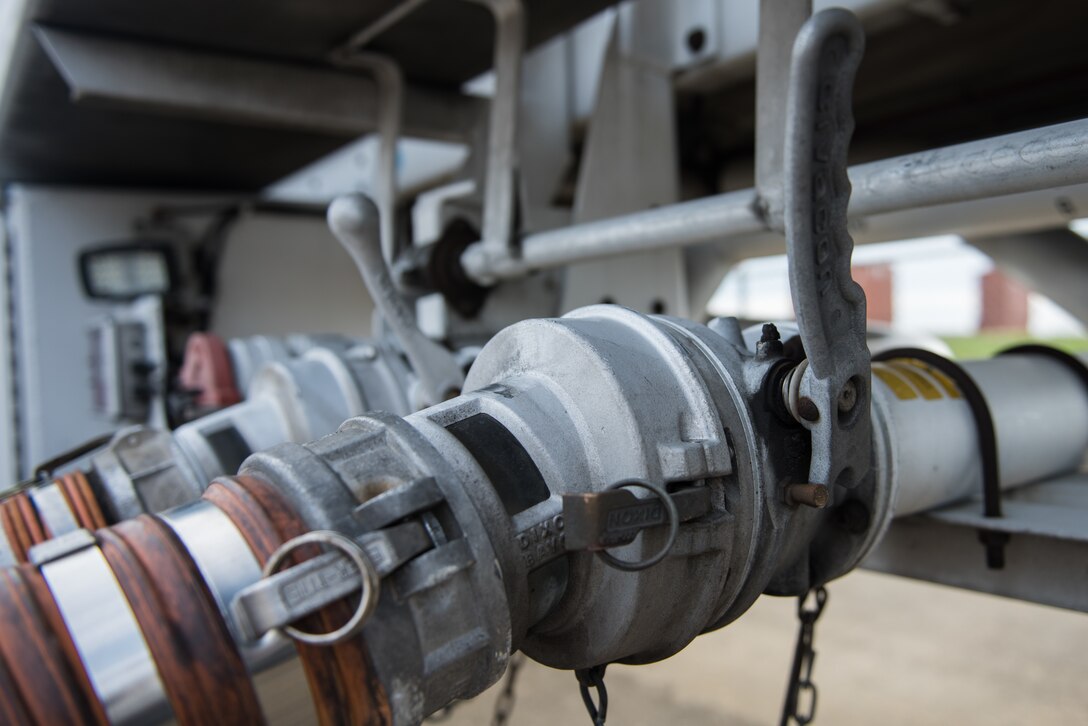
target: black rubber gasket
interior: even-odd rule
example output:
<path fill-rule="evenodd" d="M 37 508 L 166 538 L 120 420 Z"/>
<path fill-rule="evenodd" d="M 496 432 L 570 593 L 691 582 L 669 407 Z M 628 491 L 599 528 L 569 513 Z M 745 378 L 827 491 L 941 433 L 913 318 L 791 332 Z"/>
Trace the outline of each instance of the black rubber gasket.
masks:
<path fill-rule="evenodd" d="M 467 319 L 474 319 L 481 311 L 491 291 L 490 287 L 481 286 L 467 275 L 460 262 L 461 256 L 468 247 L 480 240 L 480 234 L 469 222 L 462 218 L 455 218 L 444 230 L 441 237 L 432 246 L 427 271 L 429 282 L 458 314 Z"/>
<path fill-rule="evenodd" d="M 503 425 L 488 414 L 478 413 L 450 424 L 445 427 L 468 451 L 479 464 L 488 478 L 507 512 L 511 517 L 549 498 L 551 493 L 538 467 L 516 437 Z"/>
<path fill-rule="evenodd" d="M 233 475 L 240 469 L 243 462 L 253 452 L 248 443 L 239 431 L 232 424 L 212 431 L 201 431 L 211 449 L 223 468 L 223 472 L 228 475 Z"/>

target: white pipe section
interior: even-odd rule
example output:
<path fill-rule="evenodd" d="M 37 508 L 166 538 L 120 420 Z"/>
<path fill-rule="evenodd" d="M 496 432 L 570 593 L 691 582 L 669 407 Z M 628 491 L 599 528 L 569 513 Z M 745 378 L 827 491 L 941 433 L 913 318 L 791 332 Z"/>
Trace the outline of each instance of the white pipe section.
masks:
<path fill-rule="evenodd" d="M 242 454 L 263 450 L 287 441 L 302 443 L 332 433 L 343 421 L 371 410 L 388 410 L 404 416 L 413 410 L 408 401 L 411 376 L 406 366 L 394 355 L 384 355 L 372 346 L 362 346 L 342 354 L 322 347 L 312 348 L 293 360 L 266 364 L 254 377 L 244 401 L 180 426 L 173 435 L 177 449 L 195 474 L 195 483 L 202 488 L 216 476 L 233 473 L 240 461 L 224 462 L 222 457 L 232 452 L 231 448 L 221 451 L 216 444 L 224 434 L 230 437 L 226 441 L 243 447 Z"/>
<path fill-rule="evenodd" d="M 974 419 L 964 398 L 946 377 L 913 361 L 902 360 L 873 364 L 873 403 L 874 463 L 881 486 L 892 490 L 894 517 L 929 510 L 982 492 L 981 462 Z M 980 389 L 990 409 L 996 430 L 1001 489 L 1007 489 L 1072 471 L 1082 466 L 1088 445 L 1088 390 L 1072 370 L 1058 361 L 1036 355 L 1013 355 L 961 363 Z"/>

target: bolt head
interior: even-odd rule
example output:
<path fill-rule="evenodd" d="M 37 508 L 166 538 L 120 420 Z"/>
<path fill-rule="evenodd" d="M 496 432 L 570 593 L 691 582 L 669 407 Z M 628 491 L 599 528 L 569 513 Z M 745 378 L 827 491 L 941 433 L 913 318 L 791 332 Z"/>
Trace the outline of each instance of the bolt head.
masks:
<path fill-rule="evenodd" d="M 830 495 L 827 487 L 819 484 L 806 483 L 804 484 L 793 484 L 788 487 L 786 493 L 788 503 L 804 505 L 816 509 L 823 509 L 830 503 Z"/>
<path fill-rule="evenodd" d="M 857 402 L 858 394 L 856 384 L 851 380 L 845 384 L 838 397 L 838 410 L 844 414 L 854 409 Z"/>
<path fill-rule="evenodd" d="M 802 419 L 811 423 L 819 420 L 820 416 L 819 410 L 815 403 L 808 397 L 802 397 L 798 400 L 797 411 Z"/>

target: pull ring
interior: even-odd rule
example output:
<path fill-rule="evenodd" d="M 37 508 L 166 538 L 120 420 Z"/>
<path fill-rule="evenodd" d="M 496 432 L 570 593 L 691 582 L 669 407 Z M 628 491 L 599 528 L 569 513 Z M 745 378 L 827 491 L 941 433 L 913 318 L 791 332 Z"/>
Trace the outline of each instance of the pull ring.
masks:
<path fill-rule="evenodd" d="M 263 575 L 266 579 L 274 574 L 292 551 L 306 544 L 316 544 L 334 547 L 346 555 L 359 571 L 362 590 L 359 603 L 351 618 L 342 626 L 328 633 L 309 633 L 290 625 L 285 625 L 279 629 L 290 638 L 309 645 L 322 646 L 331 646 L 344 642 L 357 634 L 372 614 L 378 603 L 380 591 L 380 579 L 374 567 L 362 549 L 351 539 L 332 531 L 317 530 L 298 536 L 281 545 L 272 555 L 263 567 Z"/>
<path fill-rule="evenodd" d="M 655 494 L 661 502 L 668 516 L 669 532 L 665 543 L 661 549 L 649 558 L 634 562 L 619 559 L 605 550 L 598 550 L 596 553 L 605 563 L 614 568 L 625 571 L 638 571 L 646 569 L 661 562 L 668 554 L 674 545 L 678 532 L 680 520 L 678 509 L 670 496 L 662 486 L 639 480 L 618 481 L 606 488 L 611 490 L 629 486 L 642 488 Z"/>

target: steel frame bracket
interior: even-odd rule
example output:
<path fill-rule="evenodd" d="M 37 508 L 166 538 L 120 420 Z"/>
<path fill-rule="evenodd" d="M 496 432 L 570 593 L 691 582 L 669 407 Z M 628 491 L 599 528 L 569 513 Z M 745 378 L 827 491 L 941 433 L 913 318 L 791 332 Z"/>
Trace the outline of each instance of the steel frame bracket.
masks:
<path fill-rule="evenodd" d="M 481 243 L 472 246 L 487 259 L 498 262 L 516 256 L 515 236 L 518 166 L 517 154 L 518 128 L 522 65 L 525 47 L 525 14 L 522 0 L 472 0 L 489 8 L 495 22 L 495 39 L 493 68 L 495 79 L 495 88 L 489 115 Z"/>
<path fill-rule="evenodd" d="M 378 129 L 379 92 L 373 80 L 352 72 L 189 49 L 36 25 L 35 33 L 44 50 L 68 86 L 73 103 L 260 127 L 279 128 L 351 138 Z M 403 91 L 404 134 L 424 138 L 461 142 L 471 139 L 485 106 L 480 100 L 460 94 L 407 86 Z"/>

